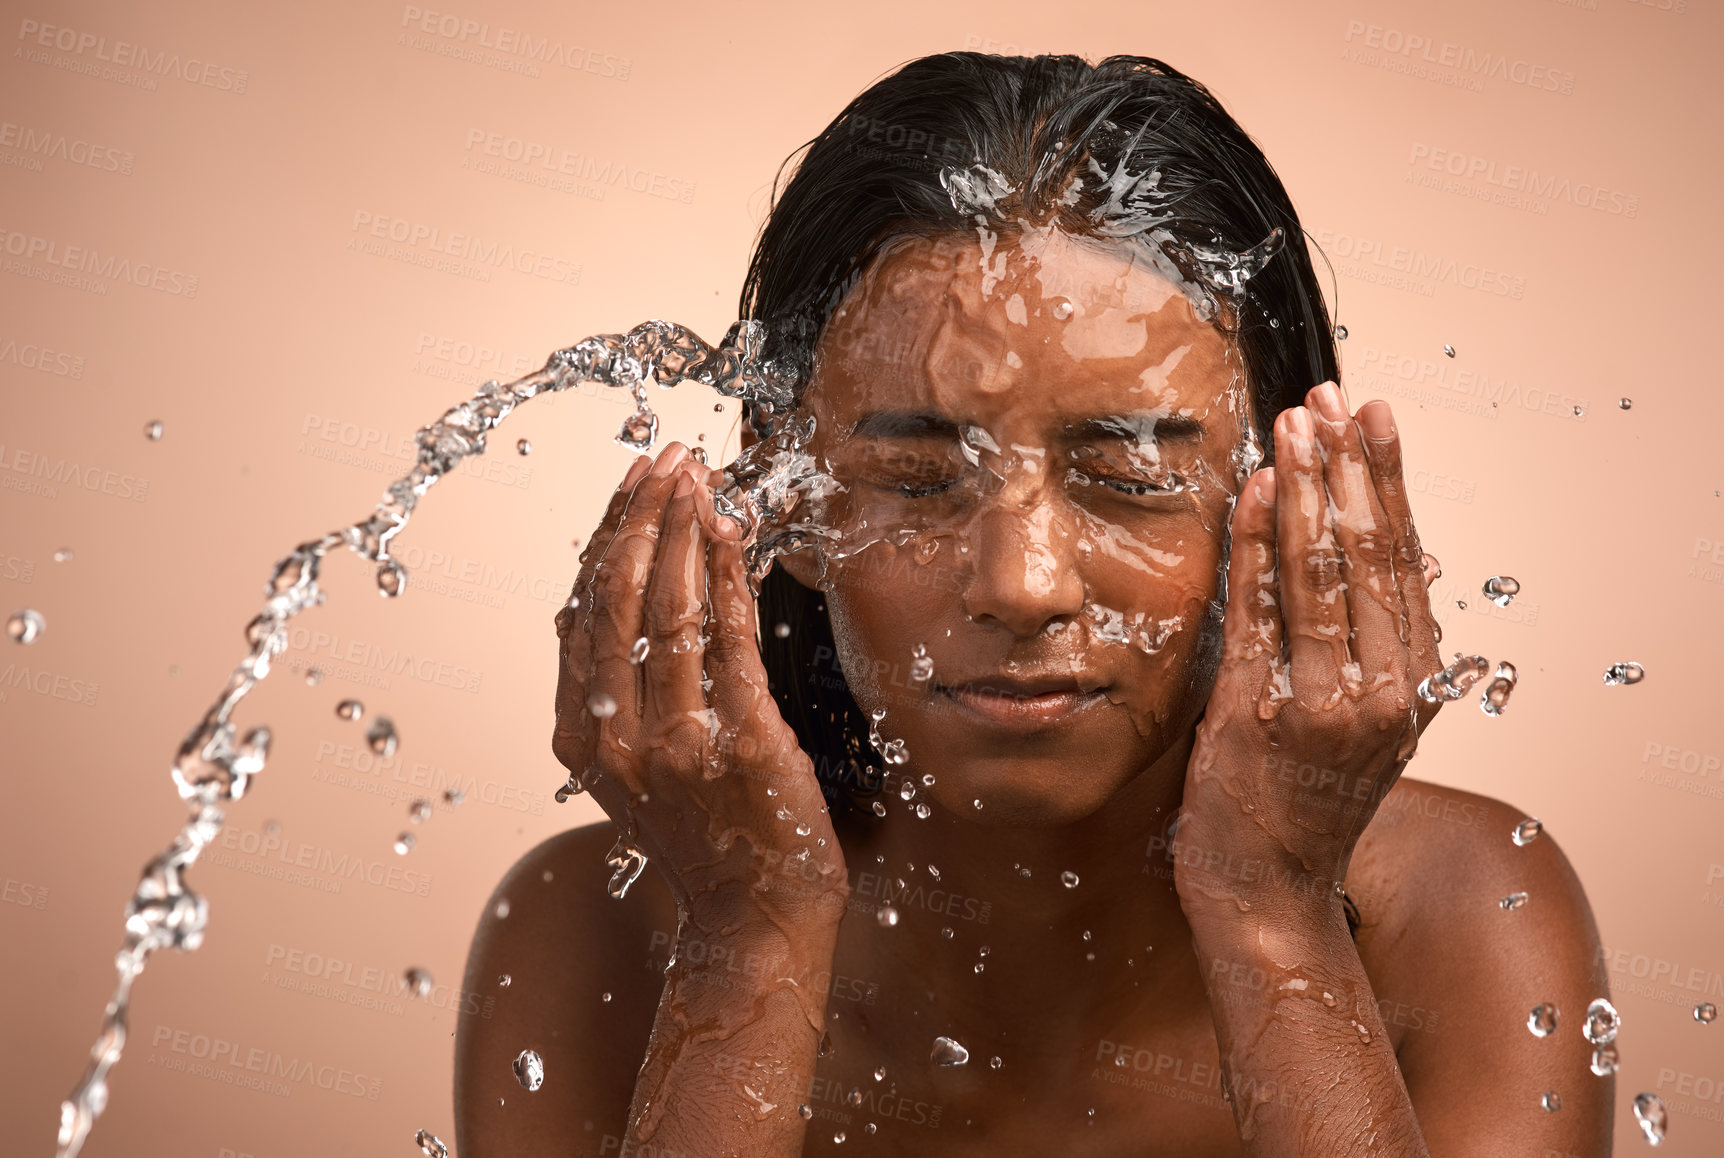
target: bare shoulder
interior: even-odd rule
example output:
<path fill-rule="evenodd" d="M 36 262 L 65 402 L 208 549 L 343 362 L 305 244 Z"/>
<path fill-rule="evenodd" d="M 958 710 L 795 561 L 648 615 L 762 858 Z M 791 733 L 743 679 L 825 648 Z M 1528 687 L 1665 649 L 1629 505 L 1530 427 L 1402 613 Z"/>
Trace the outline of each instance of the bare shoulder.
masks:
<path fill-rule="evenodd" d="M 1346 885 L 1361 910 L 1359 948 L 1432 1153 L 1476 1153 L 1506 1121 L 1525 1125 L 1524 1152 L 1584 1155 L 1608 1153 L 1614 1079 L 1595 1076 L 1590 1067 L 1592 1047 L 1580 1031 L 1591 1000 L 1609 995 L 1596 924 L 1581 883 L 1553 833 L 1522 828 L 1529 814 L 1505 801 L 1423 781 L 1402 779 L 1390 793 L 1358 845 Z M 1529 1014 L 1541 1004 L 1557 1009 L 1558 1032 L 1542 1036 L 1528 1030 Z M 1541 1108 L 1547 1091 L 1562 1099 L 1560 1116 Z"/>
<path fill-rule="evenodd" d="M 464 989 L 498 997 L 490 1017 L 465 1017 L 457 1030 L 455 1061 L 456 1131 L 459 1151 L 469 1158 L 526 1152 L 554 1141 L 564 1153 L 597 1155 L 616 1152 L 662 989 L 662 966 L 675 932 L 675 906 L 657 873 L 648 869 L 621 902 L 608 896 L 605 856 L 615 838 L 614 826 L 605 822 L 563 832 L 527 852 L 502 878 L 480 916 L 469 953 Z M 516 1081 L 511 1062 L 526 1048 L 538 1052 L 544 1064 L 544 1086 L 531 1094 Z"/>

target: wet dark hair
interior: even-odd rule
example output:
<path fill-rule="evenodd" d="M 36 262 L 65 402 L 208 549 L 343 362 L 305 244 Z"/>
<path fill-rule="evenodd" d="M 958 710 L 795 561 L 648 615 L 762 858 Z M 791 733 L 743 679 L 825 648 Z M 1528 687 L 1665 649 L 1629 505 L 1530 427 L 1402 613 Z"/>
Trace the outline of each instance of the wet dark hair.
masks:
<path fill-rule="evenodd" d="M 941 172 L 985 165 L 1013 187 L 1012 213 L 1080 235 L 1107 236 L 1094 216 L 1109 196 L 1090 163 L 1107 172 L 1160 173 L 1155 195 L 1159 225 L 1182 244 L 1241 253 L 1280 228 L 1288 240 L 1219 320 L 1240 353 L 1254 398 L 1259 440 L 1270 455 L 1272 419 L 1320 382 L 1339 379 L 1331 322 L 1298 218 L 1285 189 L 1261 150 L 1201 84 L 1154 58 L 1115 55 L 1093 65 L 1073 55 L 1013 57 L 954 51 L 913 60 L 857 96 L 824 131 L 785 162 L 741 292 L 741 316 L 766 323 L 765 354 L 806 384 L 821 333 L 844 295 L 887 246 L 904 238 L 967 235 L 974 227 L 941 180 Z M 835 815 L 880 789 L 884 777 L 866 738 L 869 724 L 845 685 L 823 597 L 776 568 L 763 583 L 759 601 L 763 658 L 777 704 L 814 762 Z M 1083 181 L 1075 204 L 1061 203 L 1074 175 Z"/>

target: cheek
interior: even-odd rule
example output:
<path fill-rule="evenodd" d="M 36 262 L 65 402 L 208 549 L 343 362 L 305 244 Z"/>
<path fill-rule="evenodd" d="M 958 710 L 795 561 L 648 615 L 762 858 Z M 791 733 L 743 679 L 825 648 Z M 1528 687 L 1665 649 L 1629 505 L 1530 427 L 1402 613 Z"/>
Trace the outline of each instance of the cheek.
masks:
<path fill-rule="evenodd" d="M 933 636 L 945 630 L 934 625 L 949 621 L 949 610 L 959 588 L 960 576 L 949 549 L 927 550 L 924 541 L 916 538 L 900 548 L 880 542 L 831 566 L 824 591 L 838 657 L 853 696 L 865 710 L 892 706 L 893 692 L 912 688 L 909 671 L 917 643 L 935 647 Z"/>

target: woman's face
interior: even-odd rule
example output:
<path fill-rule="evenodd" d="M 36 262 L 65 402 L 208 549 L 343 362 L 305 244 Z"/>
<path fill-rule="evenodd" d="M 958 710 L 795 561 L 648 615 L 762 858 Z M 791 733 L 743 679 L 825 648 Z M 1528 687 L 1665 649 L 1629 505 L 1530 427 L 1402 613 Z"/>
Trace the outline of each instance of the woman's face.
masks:
<path fill-rule="evenodd" d="M 817 425 L 809 449 L 840 486 L 818 506 L 818 521 L 838 534 L 786 561 L 797 576 L 824 589 L 844 675 L 864 712 L 886 711 L 880 734 L 904 741 L 911 759 L 904 768 L 939 805 L 985 823 L 1058 824 L 1086 817 L 1189 732 L 1207 698 L 1214 672 L 1225 526 L 1238 479 L 1249 405 L 1237 353 L 1213 326 L 1200 320 L 1179 288 L 1123 249 L 1050 230 L 914 241 L 876 261 L 828 324 L 805 402 Z"/>

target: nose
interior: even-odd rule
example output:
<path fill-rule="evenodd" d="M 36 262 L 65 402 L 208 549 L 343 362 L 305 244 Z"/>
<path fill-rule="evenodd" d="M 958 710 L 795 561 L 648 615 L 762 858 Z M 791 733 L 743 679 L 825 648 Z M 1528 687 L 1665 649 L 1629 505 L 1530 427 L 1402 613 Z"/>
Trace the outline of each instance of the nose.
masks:
<path fill-rule="evenodd" d="M 1082 610 L 1083 582 L 1078 569 L 1074 537 L 1067 517 L 1043 497 L 1010 503 L 996 503 L 979 513 L 969 528 L 968 545 L 973 557 L 963 597 L 965 611 L 974 622 L 1001 628 L 1020 638 L 1031 638 L 1050 624 L 1071 621 Z"/>

